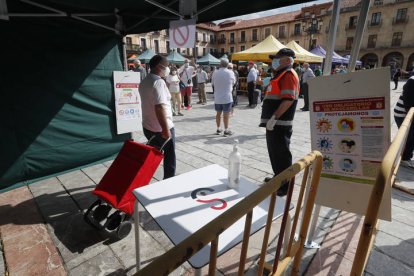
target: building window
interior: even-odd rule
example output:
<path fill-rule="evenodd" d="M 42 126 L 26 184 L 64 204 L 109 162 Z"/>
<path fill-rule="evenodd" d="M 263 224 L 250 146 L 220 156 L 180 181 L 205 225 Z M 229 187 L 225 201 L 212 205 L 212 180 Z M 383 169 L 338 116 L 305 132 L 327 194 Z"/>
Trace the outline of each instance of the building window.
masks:
<path fill-rule="evenodd" d="M 353 37 L 348 37 L 346 43 L 346 50 L 348 50 L 352 49 L 353 39 Z"/>
<path fill-rule="evenodd" d="M 155 53 L 159 53 L 159 41 L 158 40 L 154 40 L 155 52 Z"/>
<path fill-rule="evenodd" d="M 294 35 L 300 35 L 301 31 L 301 25 L 300 23 L 296 23 L 294 26 Z"/>
<path fill-rule="evenodd" d="M 245 46 L 243 45 L 244 46 L 240 46 L 240 51 L 244 51 L 245 50 Z"/>
<path fill-rule="evenodd" d="M 240 36 L 240 42 L 245 42 L 246 40 L 245 31 L 241 31 Z"/>
<path fill-rule="evenodd" d="M 203 48 L 203 56 L 206 55 L 206 48 Z"/>
<path fill-rule="evenodd" d="M 252 32 L 252 41 L 258 41 L 257 36 L 257 29 L 253 29 Z"/>
<path fill-rule="evenodd" d="M 230 47 L 230 53 L 233 53 L 234 51 L 234 47 Z"/>
<path fill-rule="evenodd" d="M 230 33 L 230 43 L 235 43 L 235 34 L 234 33 Z"/>
<path fill-rule="evenodd" d="M 188 47 L 186 53 L 187 51 L 187 55 L 191 55 L 190 51 L 190 47 L 189 49 Z"/>
<path fill-rule="evenodd" d="M 207 42 L 207 36 L 204 32 L 203 35 L 203 42 Z"/>
<path fill-rule="evenodd" d="M 145 38 L 141 38 L 141 48 L 144 50 L 148 49 L 147 48 L 146 43 L 146 39 Z"/>
<path fill-rule="evenodd" d="M 268 37 L 271 33 L 271 29 L 269 28 L 265 28 L 265 37 Z"/>
<path fill-rule="evenodd" d="M 177 50 L 177 53 L 181 53 L 181 49 L 179 48 L 175 49 Z"/>
<path fill-rule="evenodd" d="M 382 5 L 383 4 L 383 0 L 374 0 L 374 5 Z"/>
<path fill-rule="evenodd" d="M 221 48 L 221 54 L 224 54 L 224 48 Z"/>
<path fill-rule="evenodd" d="M 169 29 L 164 30 L 166 31 L 166 35 L 168 38 L 169 34 Z"/>
<path fill-rule="evenodd" d="M 326 13 L 326 9 L 321 9 L 320 11 L 320 15 L 325 15 Z"/>
<path fill-rule="evenodd" d="M 304 16 L 305 18 L 310 17 L 310 12 L 305 12 Z"/>
<path fill-rule="evenodd" d="M 372 16 L 370 24 L 371 26 L 375 26 L 380 25 L 381 19 L 381 12 L 376 12 L 378 13 L 373 13 Z"/>
<path fill-rule="evenodd" d="M 171 51 L 170 46 L 170 42 L 168 41 L 166 41 L 166 45 L 167 53 L 169 53 Z"/>
<path fill-rule="evenodd" d="M 351 16 L 349 19 L 349 25 L 348 23 L 349 29 L 352 29 L 356 28 L 357 22 L 357 18 L 359 17 L 355 16 Z"/>
<path fill-rule="evenodd" d="M 280 38 L 284 38 L 286 36 L 285 33 L 285 26 L 283 25 L 281 26 L 279 26 L 279 32 L 278 37 Z"/>
<path fill-rule="evenodd" d="M 402 38 L 403 33 L 401 32 L 397 32 L 393 34 L 393 36 L 391 46 L 401 46 Z"/>
<path fill-rule="evenodd" d="M 368 43 L 367 48 L 374 48 L 376 47 L 377 35 L 369 35 L 368 39 Z"/>
<path fill-rule="evenodd" d="M 130 37 L 126 37 L 126 44 L 131 45 L 132 43 L 132 38 Z"/>
<path fill-rule="evenodd" d="M 406 21 L 407 17 L 407 8 L 402 8 L 404 9 L 398 9 L 397 12 L 395 20 L 396 23 L 401 23 Z"/>
<path fill-rule="evenodd" d="M 317 43 L 317 39 L 312 39 L 311 45 L 311 49 L 314 49 L 316 47 Z"/>

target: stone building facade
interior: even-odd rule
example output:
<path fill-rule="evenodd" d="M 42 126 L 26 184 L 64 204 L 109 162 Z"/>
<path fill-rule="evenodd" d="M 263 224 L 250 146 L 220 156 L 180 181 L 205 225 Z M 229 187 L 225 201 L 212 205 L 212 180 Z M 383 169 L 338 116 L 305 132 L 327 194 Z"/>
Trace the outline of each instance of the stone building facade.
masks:
<path fill-rule="evenodd" d="M 205 23 L 197 24 L 196 47 L 192 49 L 177 49 L 183 55 L 200 57 L 209 52 L 218 57 L 225 53 L 230 54 L 244 50 L 256 45 L 271 34 L 284 44 L 293 40 L 306 49 L 311 49 L 317 45 L 326 48 L 332 11 L 332 2 L 305 7 L 297 11 L 248 20 L 226 20 L 217 25 L 213 23 Z M 372 0 L 359 56 L 365 66 L 373 67 L 386 66 L 400 67 L 406 70 L 412 70 L 414 66 L 414 28 L 414 0 Z M 335 51 L 342 55 L 350 54 L 357 25 L 361 0 L 342 0 L 335 47 Z M 165 54 L 169 52 L 169 42 L 168 31 L 163 31 L 127 36 L 127 48 L 141 50 L 147 48 L 152 48 L 158 53 Z"/>

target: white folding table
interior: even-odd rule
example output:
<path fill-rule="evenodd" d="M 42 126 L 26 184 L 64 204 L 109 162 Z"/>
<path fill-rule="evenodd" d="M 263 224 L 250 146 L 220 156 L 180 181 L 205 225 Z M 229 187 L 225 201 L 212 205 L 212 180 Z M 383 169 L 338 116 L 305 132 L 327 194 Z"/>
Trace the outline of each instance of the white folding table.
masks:
<path fill-rule="evenodd" d="M 227 169 L 217 165 L 211 165 L 206 167 L 189 172 L 136 189 L 132 191 L 137 199 L 134 213 L 137 267 L 140 267 L 138 208 L 138 201 L 144 207 L 172 242 L 176 245 L 243 199 L 257 189 L 258 185 L 250 182 L 241 176 L 239 189 L 232 189 L 227 186 Z M 245 215 L 220 235 L 218 247 L 218 257 L 242 241 L 245 221 Z M 269 198 L 254 208 L 250 235 L 265 227 L 269 202 Z M 187 261 L 197 270 L 209 263 L 210 245 L 207 245 Z M 277 197 L 273 220 L 279 218 L 283 213 L 285 202 L 284 198 Z"/>

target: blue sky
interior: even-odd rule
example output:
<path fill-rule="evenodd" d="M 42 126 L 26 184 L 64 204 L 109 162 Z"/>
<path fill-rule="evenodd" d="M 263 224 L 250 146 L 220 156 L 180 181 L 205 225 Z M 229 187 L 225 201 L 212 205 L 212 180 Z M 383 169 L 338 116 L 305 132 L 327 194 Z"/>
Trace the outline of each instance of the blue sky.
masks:
<path fill-rule="evenodd" d="M 308 2 L 304 4 L 299 4 L 281 8 L 264 11 L 255 13 L 253 13 L 241 16 L 224 19 L 222 20 L 214 21 L 215 23 L 219 23 L 225 20 L 230 19 L 253 19 L 276 14 L 290 12 L 292 11 L 299 10 L 303 7 L 310 6 L 315 4 L 319 4 L 328 2 L 332 2 L 332 0 L 318 0 L 316 1 Z"/>

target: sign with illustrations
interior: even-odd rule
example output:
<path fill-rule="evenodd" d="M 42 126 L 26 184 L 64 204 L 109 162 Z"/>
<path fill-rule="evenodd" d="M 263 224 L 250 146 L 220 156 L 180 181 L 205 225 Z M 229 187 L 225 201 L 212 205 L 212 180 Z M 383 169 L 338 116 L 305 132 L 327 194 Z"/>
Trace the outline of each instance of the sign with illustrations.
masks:
<path fill-rule="evenodd" d="M 312 149 L 320 151 L 323 155 L 323 168 L 316 202 L 321 205 L 360 214 L 365 213 L 370 194 L 383 158 L 390 144 L 390 92 L 389 69 L 381 68 L 315 78 L 309 81 L 309 96 L 311 105 L 310 116 L 311 139 Z M 391 220 L 391 196 L 388 188 L 384 197 L 380 212 L 380 218 Z"/>

